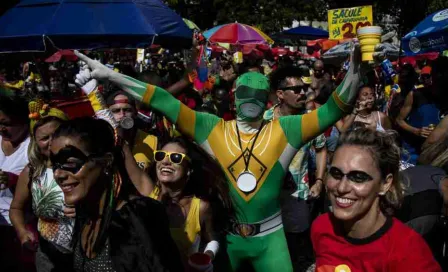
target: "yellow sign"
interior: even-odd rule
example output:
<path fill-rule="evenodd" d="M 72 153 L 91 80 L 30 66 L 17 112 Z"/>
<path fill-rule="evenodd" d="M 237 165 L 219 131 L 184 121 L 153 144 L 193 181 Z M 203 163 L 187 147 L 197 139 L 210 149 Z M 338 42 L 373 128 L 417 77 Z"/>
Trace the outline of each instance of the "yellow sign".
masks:
<path fill-rule="evenodd" d="M 369 26 L 373 25 L 373 17 L 372 6 L 363 6 L 359 7 L 329 10 L 328 12 L 329 36 L 330 39 L 343 39 L 352 38 L 356 37 L 356 33 L 357 29 L 365 26 Z"/>

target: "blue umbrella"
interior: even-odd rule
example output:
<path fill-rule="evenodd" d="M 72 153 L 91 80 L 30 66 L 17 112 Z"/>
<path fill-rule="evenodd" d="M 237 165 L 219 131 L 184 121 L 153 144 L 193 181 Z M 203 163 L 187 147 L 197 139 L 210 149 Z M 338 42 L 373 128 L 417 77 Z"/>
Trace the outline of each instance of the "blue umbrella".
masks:
<path fill-rule="evenodd" d="M 318 28 L 314 28 L 309 26 L 300 26 L 298 27 L 292 28 L 281 32 L 276 34 L 271 37 L 274 39 L 298 39 L 311 40 L 321 38 L 328 38 L 329 36 L 329 32 Z"/>
<path fill-rule="evenodd" d="M 186 47 L 191 45 L 192 37 L 192 32 L 178 15 L 159 0 L 24 0 L 0 17 L 0 52 L 45 51 L 49 43 L 60 49 L 85 49 L 108 48 L 142 48 L 155 43 L 168 47 Z"/>
<path fill-rule="evenodd" d="M 430 52 L 439 52 L 448 49 L 448 9 L 444 9 L 429 16 L 421 22 L 409 33 L 402 39 L 402 47 L 405 52 L 405 54 L 410 56 Z"/>

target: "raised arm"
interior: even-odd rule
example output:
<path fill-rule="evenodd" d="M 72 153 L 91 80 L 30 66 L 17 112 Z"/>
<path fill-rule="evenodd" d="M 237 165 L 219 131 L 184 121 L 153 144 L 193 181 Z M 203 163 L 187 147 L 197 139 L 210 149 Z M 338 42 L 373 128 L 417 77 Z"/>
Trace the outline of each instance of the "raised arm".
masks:
<path fill-rule="evenodd" d="M 318 135 L 322 133 L 329 127 L 333 125 L 346 114 L 351 113 L 352 111 L 352 105 L 356 98 L 361 78 L 361 56 L 358 44 L 354 44 L 354 48 L 351 57 L 350 68 L 342 82 L 333 93 L 329 99 L 323 106 L 316 110 L 304 115 L 293 115 L 280 118 L 280 123 L 288 139 L 288 141 L 293 147 L 298 148 Z"/>
<path fill-rule="evenodd" d="M 204 143 L 212 130 L 221 119 L 217 117 L 209 114 L 195 112 L 184 105 L 165 90 L 156 86 L 150 85 L 114 71 L 101 64 L 100 62 L 93 60 L 80 53 L 75 51 L 75 53 L 82 61 L 86 62 L 91 70 L 91 77 L 100 80 L 108 80 L 130 94 L 136 99 L 165 115 L 172 123 L 176 124 L 176 126 L 181 133 L 193 139 L 199 144 Z"/>

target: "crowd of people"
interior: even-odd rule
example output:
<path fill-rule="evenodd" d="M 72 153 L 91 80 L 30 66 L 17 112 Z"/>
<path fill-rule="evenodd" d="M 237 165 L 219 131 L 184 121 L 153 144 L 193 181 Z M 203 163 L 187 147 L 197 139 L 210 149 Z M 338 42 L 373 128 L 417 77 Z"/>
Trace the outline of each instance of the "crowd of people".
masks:
<path fill-rule="evenodd" d="M 2 271 L 75 272 L 128 271 L 318 271 L 441 271 L 448 268 L 445 248 L 448 241 L 448 177 L 448 119 L 445 115 L 448 111 L 448 59 L 444 57 L 414 65 L 396 63 L 393 74 L 384 72 L 381 65 L 367 65 L 361 61 L 359 46 L 354 42 L 351 57 L 337 68 L 318 59 L 311 61 L 289 56 L 272 58 L 247 55 L 242 63 L 236 64 L 225 52 L 210 56 L 206 78 L 198 65 L 196 48 L 184 64 L 177 54 L 168 62 L 163 58 L 153 58 L 145 65 L 114 65 L 113 59 L 102 64 L 95 56 L 74 52 L 80 61 L 76 64 L 65 64 L 51 88 L 45 88 L 45 75 L 28 62 L 19 73 L 10 68 L 2 69 L 0 88 L 0 263 Z M 50 99 L 55 90 L 73 96 L 77 91 L 88 99 L 95 115 L 72 119 Z M 379 45 L 375 54 L 378 63 L 385 61 Z"/>

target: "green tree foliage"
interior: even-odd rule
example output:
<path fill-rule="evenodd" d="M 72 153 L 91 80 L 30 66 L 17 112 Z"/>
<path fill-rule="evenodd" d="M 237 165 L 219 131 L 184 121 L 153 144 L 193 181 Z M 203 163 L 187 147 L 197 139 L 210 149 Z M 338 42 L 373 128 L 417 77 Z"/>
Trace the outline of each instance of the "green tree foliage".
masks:
<path fill-rule="evenodd" d="M 218 24 L 228 23 L 236 21 L 258 27 L 265 32 L 269 34 L 282 31 L 284 26 L 290 26 L 294 20 L 326 20 L 326 14 L 327 8 L 326 1 L 320 0 L 311 1 L 309 0 L 279 0 L 275 1 L 269 0 L 215 0 L 214 4 L 217 14 L 216 20 Z"/>
<path fill-rule="evenodd" d="M 433 0 L 429 2 L 427 14 L 428 12 L 429 14 L 435 12 L 439 10 L 448 8 L 448 0 Z"/>
<path fill-rule="evenodd" d="M 275 0 L 167 0 L 168 4 L 184 17 L 190 19 L 203 29 L 207 29 L 220 24 L 230 23 L 235 21 L 255 26 L 259 28 L 268 34 L 279 32 L 284 27 L 290 26 L 294 20 L 310 20 L 327 21 L 327 9 L 354 7 L 354 6 L 373 5 L 374 17 L 374 22 L 387 28 L 385 30 L 397 30 L 399 35 L 403 35 L 411 29 L 427 16 L 431 13 L 448 7 L 448 0 L 378 0 L 376 1 L 368 0 Z M 395 20 L 396 26 L 387 25 L 384 19 L 386 17 Z"/>

